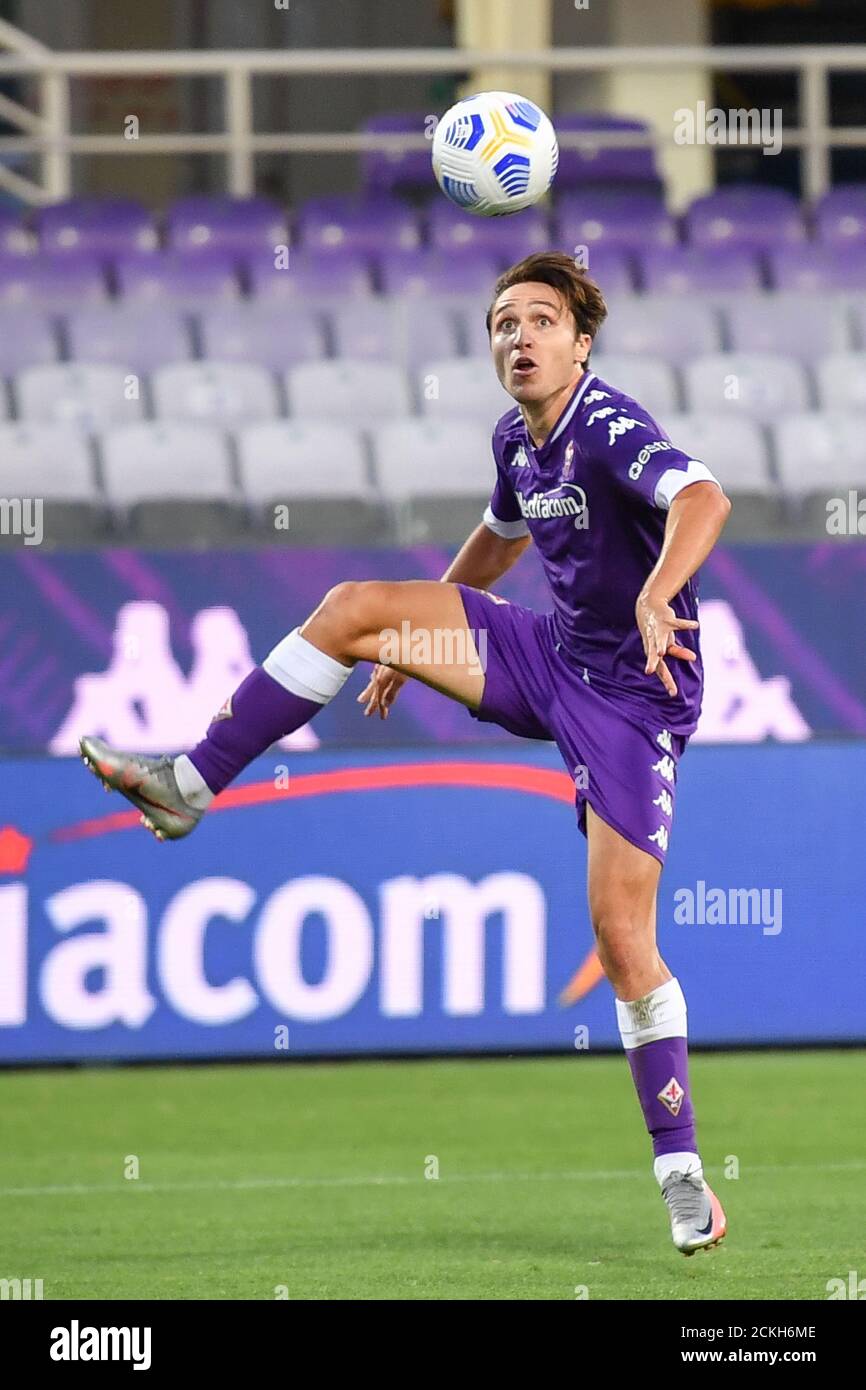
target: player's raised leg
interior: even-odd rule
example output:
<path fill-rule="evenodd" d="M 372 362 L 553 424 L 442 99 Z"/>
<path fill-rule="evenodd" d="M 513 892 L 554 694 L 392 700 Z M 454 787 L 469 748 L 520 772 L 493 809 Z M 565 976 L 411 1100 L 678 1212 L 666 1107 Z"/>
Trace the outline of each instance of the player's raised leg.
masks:
<path fill-rule="evenodd" d="M 669 1209 L 674 1245 L 686 1255 L 716 1244 L 725 1235 L 726 1221 L 720 1203 L 705 1181 L 697 1145 L 688 1069 L 686 1002 L 681 988 L 658 953 L 656 942 L 656 902 L 661 866 L 659 860 L 630 842 L 587 807 L 589 905 L 601 963 L 615 991 L 619 1030 L 653 1147 L 655 1175 Z"/>
<path fill-rule="evenodd" d="M 101 739 L 85 735 L 80 742 L 83 759 L 108 789 L 119 791 L 142 812 L 143 823 L 161 839 L 179 839 L 194 829 L 213 797 L 274 742 L 310 721 L 341 689 L 357 661 L 384 662 L 474 709 L 480 703 L 485 678 L 457 584 L 430 581 L 386 582 L 345 582 L 331 589 L 308 620 L 280 641 L 261 665 L 249 674 L 214 717 L 203 740 L 186 756 L 154 758 L 112 749 Z"/>

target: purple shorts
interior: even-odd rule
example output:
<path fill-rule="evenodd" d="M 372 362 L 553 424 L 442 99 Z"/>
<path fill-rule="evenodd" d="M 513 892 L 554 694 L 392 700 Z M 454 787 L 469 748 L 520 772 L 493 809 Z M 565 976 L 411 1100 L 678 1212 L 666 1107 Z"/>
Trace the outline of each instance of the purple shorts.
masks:
<path fill-rule="evenodd" d="M 469 626 L 474 634 L 485 633 L 486 649 L 478 652 L 485 668 L 485 685 L 480 709 L 469 712 L 480 721 L 494 723 L 521 737 L 555 741 L 575 786 L 579 829 L 586 835 L 586 803 L 591 804 L 597 815 L 626 839 L 664 863 L 673 819 L 677 765 L 688 738 L 674 733 L 626 713 L 591 683 L 590 672 L 567 661 L 559 650 L 552 614 L 541 614 L 462 584 L 459 585 Z"/>

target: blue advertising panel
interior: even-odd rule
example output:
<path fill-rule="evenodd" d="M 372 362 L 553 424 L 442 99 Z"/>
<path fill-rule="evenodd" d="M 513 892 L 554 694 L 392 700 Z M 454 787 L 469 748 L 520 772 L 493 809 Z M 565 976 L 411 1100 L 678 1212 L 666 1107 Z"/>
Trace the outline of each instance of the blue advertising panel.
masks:
<path fill-rule="evenodd" d="M 77 760 L 6 760 L 0 795 L 0 1059 L 7 1061 L 432 1052 L 618 1047 L 612 992 L 597 966 L 586 905 L 585 842 L 576 829 L 572 786 L 552 747 L 513 742 L 493 748 L 316 753 L 263 757 L 219 800 L 192 838 L 160 846 L 137 827 L 137 815 L 120 797 L 107 798 Z M 866 743 L 691 748 L 681 763 L 676 818 L 660 896 L 659 931 L 662 953 L 687 992 L 691 1041 L 697 1044 L 866 1040 L 866 996 L 863 985 L 866 860 L 859 841 L 866 818 Z"/>

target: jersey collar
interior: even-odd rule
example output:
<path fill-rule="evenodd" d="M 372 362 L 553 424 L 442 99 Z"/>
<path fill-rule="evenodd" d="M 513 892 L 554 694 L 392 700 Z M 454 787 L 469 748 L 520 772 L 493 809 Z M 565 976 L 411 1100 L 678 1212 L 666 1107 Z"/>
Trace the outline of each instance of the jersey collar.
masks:
<path fill-rule="evenodd" d="M 540 446 L 534 445 L 524 420 L 523 429 L 527 442 L 537 457 L 545 453 L 562 434 L 573 417 L 583 397 L 591 382 L 596 379 L 593 371 L 585 371 L 578 383 L 570 399 L 544 443 Z"/>

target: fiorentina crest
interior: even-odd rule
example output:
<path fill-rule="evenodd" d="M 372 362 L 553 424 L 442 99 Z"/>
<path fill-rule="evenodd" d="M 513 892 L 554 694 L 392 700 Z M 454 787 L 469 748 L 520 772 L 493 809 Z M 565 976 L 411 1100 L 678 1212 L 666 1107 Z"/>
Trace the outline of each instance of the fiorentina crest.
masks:
<path fill-rule="evenodd" d="M 657 1097 L 667 1108 L 673 1116 L 677 1116 L 681 1108 L 685 1092 L 676 1079 L 672 1077 L 663 1089 L 659 1092 Z"/>

